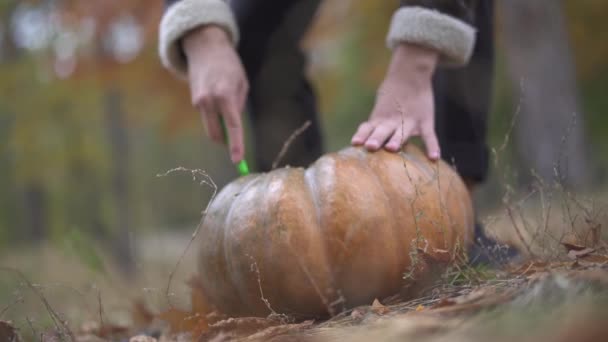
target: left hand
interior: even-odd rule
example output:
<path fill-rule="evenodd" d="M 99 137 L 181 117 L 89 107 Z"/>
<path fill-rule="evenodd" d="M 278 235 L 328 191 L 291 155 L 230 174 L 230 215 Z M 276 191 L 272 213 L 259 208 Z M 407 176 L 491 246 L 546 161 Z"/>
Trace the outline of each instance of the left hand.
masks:
<path fill-rule="evenodd" d="M 369 151 L 375 151 L 383 147 L 392 152 L 398 152 L 410 136 L 420 136 L 426 146 L 427 154 L 430 159 L 435 160 L 440 159 L 440 149 L 434 126 L 434 100 L 432 84 L 432 78 L 439 57 L 438 53 L 430 49 L 416 45 L 406 43 L 402 43 L 394 50 L 387 74 L 378 91 L 376 102 L 368 120 L 360 125 L 351 142 L 355 145 L 364 145 Z"/>

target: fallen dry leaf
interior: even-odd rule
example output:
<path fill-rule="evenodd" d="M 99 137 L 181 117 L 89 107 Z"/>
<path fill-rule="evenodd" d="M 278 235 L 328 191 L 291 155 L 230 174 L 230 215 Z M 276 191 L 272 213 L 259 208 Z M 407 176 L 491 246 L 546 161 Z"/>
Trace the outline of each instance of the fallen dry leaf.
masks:
<path fill-rule="evenodd" d="M 158 315 L 158 318 L 169 324 L 171 332 L 187 332 L 192 333 L 193 336 L 200 336 L 210 328 L 204 316 L 198 313 L 193 313 L 181 310 L 176 308 L 172 308 Z"/>
<path fill-rule="evenodd" d="M 194 276 L 187 282 L 191 290 L 191 311 L 186 311 L 175 308 L 171 308 L 164 312 L 158 315 L 158 318 L 168 323 L 172 332 L 187 332 L 196 337 L 202 336 L 206 332 L 209 330 L 209 322 L 207 318 L 213 311 L 205 296 L 199 277 Z"/>
<path fill-rule="evenodd" d="M 597 254 L 593 253 L 579 258 L 578 261 L 581 262 L 597 264 L 602 265 L 608 264 L 608 256 L 606 255 Z"/>
<path fill-rule="evenodd" d="M 566 248 L 567 252 L 574 251 L 580 251 L 586 249 L 587 247 L 578 243 L 578 240 L 574 237 L 566 237 L 562 240 L 561 244 Z"/>
<path fill-rule="evenodd" d="M 88 335 L 93 335 L 102 338 L 106 339 L 110 339 L 117 336 L 126 334 L 129 330 L 129 327 L 124 325 L 105 323 L 101 327 L 99 322 L 89 321 L 82 324 L 79 331 L 80 334 L 85 336 Z"/>
<path fill-rule="evenodd" d="M 295 324 L 285 324 L 267 328 L 263 330 L 251 335 L 244 338 L 243 341 L 269 341 L 277 337 L 282 335 L 286 335 L 292 332 L 301 331 L 309 328 L 313 326 L 314 321 L 310 320 L 301 323 Z"/>
<path fill-rule="evenodd" d="M 210 313 L 214 311 L 209 302 L 205 293 L 201 282 L 199 277 L 196 276 L 191 278 L 188 282 L 188 284 L 191 290 L 191 298 L 192 312 L 200 314 L 206 316 Z"/>
<path fill-rule="evenodd" d="M 474 312 L 481 309 L 494 307 L 503 303 L 507 302 L 512 299 L 516 292 L 514 289 L 508 289 L 504 291 L 499 291 L 494 287 L 489 287 L 487 288 L 479 288 L 467 294 L 460 296 L 446 299 L 443 303 L 441 302 L 436 304 L 428 310 L 429 312 L 443 314 L 456 314 L 470 312 Z"/>
<path fill-rule="evenodd" d="M 16 342 L 20 341 L 20 337 L 19 336 L 16 328 L 12 326 L 11 322 L 1 321 L 0 322 L 0 341 L 12 342 Z"/>
<path fill-rule="evenodd" d="M 350 317 L 351 316 L 354 319 L 360 319 L 364 317 L 364 313 L 360 310 L 358 309 L 354 309 L 351 313 Z"/>
<path fill-rule="evenodd" d="M 608 274 L 605 270 L 597 269 L 591 269 L 586 271 L 578 272 L 572 272 L 568 275 L 574 279 L 588 282 L 600 284 L 604 286 L 608 286 Z"/>
<path fill-rule="evenodd" d="M 372 304 L 371 308 L 372 312 L 378 315 L 382 315 L 386 314 L 390 312 L 390 309 L 381 303 L 380 302 L 378 299 L 375 299 Z"/>
<path fill-rule="evenodd" d="M 275 319 L 251 317 L 246 317 L 242 318 L 229 318 L 210 325 L 209 330 L 200 336 L 200 341 L 268 341 L 273 340 L 280 335 L 287 335 L 293 332 L 307 329 L 313 325 L 314 321 L 306 321 L 296 324 L 288 324 L 283 321 Z"/>
<path fill-rule="evenodd" d="M 251 334 L 273 326 L 277 326 L 283 323 L 279 321 L 264 318 L 252 317 L 246 317 L 244 318 L 229 318 L 218 322 L 209 326 L 209 330 L 207 334 L 216 334 L 220 332 L 234 332 L 242 336 Z"/>
<path fill-rule="evenodd" d="M 157 342 L 157 340 L 156 338 L 144 335 L 137 335 L 139 336 L 135 336 L 130 339 L 129 342 Z"/>
<path fill-rule="evenodd" d="M 575 250 L 573 249 L 568 252 L 568 257 L 573 260 L 575 260 L 586 256 L 596 251 L 592 248 L 585 248 L 580 250 Z"/>
<path fill-rule="evenodd" d="M 131 312 L 131 316 L 136 327 L 142 327 L 147 325 L 153 322 L 155 316 L 148 308 L 142 300 L 136 300 L 134 304 Z"/>
<path fill-rule="evenodd" d="M 467 304 L 475 302 L 484 297 L 495 294 L 495 290 L 490 288 L 478 288 L 466 294 L 454 297 L 442 298 L 441 300 L 431 307 L 431 309 L 436 309 L 456 305 Z"/>
<path fill-rule="evenodd" d="M 104 342 L 109 341 L 109 339 L 101 338 L 97 336 L 89 334 L 90 335 L 81 335 L 76 337 L 76 342 Z"/>

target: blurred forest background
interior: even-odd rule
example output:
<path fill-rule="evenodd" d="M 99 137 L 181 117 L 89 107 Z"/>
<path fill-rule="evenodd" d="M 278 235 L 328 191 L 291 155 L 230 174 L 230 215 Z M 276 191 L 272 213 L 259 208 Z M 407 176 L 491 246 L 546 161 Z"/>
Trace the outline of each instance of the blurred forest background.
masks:
<path fill-rule="evenodd" d="M 163 8 L 162 1 L 138 0 L 0 0 L 0 257 L 22 250 L 50 244 L 95 268 L 100 263 L 91 246 L 92 242 L 109 253 L 127 274 L 135 270 L 136 241 L 142 236 L 172 232 L 191 234 L 212 191 L 199 185 L 188 175 L 156 176 L 176 166 L 206 170 L 220 187 L 237 176 L 224 147 L 213 145 L 204 137 L 198 114 L 191 108 L 188 88 L 162 68 L 157 53 L 157 28 Z M 478 196 L 482 211 L 498 206 L 504 189 L 500 184 L 504 178 L 515 188 L 526 188 L 535 173 L 549 180 L 557 174 L 560 181 L 578 191 L 601 192 L 607 176 L 608 130 L 608 21 L 608 2 L 592 0 L 542 1 L 502 0 L 497 7 L 497 60 L 494 104 L 489 128 L 491 144 L 502 156 L 492 167 L 492 175 Z M 390 56 L 384 41 L 389 21 L 398 1 L 328 0 L 304 44 L 311 54 L 310 74 L 319 94 L 328 152 L 347 146 L 354 130 L 372 108 L 376 88 L 383 77 Z M 0 281 L 0 294 L 11 289 Z M 509 141 L 504 139 L 514 126 Z"/>

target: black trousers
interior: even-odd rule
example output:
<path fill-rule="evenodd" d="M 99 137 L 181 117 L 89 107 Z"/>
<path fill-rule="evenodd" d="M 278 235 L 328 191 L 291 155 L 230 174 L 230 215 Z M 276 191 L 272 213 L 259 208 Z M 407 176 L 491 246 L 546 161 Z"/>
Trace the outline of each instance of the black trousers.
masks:
<path fill-rule="evenodd" d="M 258 170 L 268 171 L 287 138 L 308 119 L 313 124 L 290 145 L 288 152 L 282 160 L 281 165 L 306 166 L 318 158 L 323 152 L 323 136 L 318 117 L 316 98 L 313 88 L 305 75 L 306 57 L 299 45 L 317 10 L 320 0 L 289 0 L 275 1 L 231 0 L 230 4 L 235 12 L 241 35 L 238 51 L 244 64 L 251 85 L 248 106 L 254 137 L 255 158 Z M 436 72 L 433 84 L 436 104 L 436 128 L 444 159 L 455 166 L 461 176 L 479 182 L 486 177 L 488 166 L 488 149 L 486 143 L 486 125 L 490 104 L 493 73 L 493 1 L 479 1 L 476 15 L 477 41 L 472 59 L 466 67 L 455 69 L 440 69 Z"/>

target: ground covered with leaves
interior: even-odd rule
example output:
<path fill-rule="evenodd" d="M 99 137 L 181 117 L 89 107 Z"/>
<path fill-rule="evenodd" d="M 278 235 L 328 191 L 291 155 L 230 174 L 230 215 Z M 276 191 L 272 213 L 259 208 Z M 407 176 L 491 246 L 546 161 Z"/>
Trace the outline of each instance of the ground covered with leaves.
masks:
<path fill-rule="evenodd" d="M 346 311 L 328 320 L 312 321 L 295 321 L 286 316 L 274 315 L 263 318 L 230 318 L 215 312 L 210 313 L 196 281 L 191 281 L 191 306 L 189 310 L 169 308 L 156 312 L 140 302 L 133 303 L 131 324 L 127 326 L 105 321 L 100 313 L 100 319 L 83 323 L 77 328 L 73 327 L 56 312 L 49 311 L 55 327 L 38 333 L 35 338 L 44 341 L 131 341 L 135 342 L 170 341 L 445 341 L 504 341 L 516 339 L 523 341 L 605 341 L 608 336 L 608 275 L 608 249 L 604 246 L 593 248 L 567 243 L 563 243 L 566 257 L 559 261 L 526 261 L 499 271 L 482 268 L 472 268 L 453 270 L 421 297 L 414 300 L 405 300 L 398 296 L 376 300 L 372 303 Z M 0 341 L 26 341 L 34 337 L 22 328 L 17 329 L 11 322 L 0 321 Z"/>

